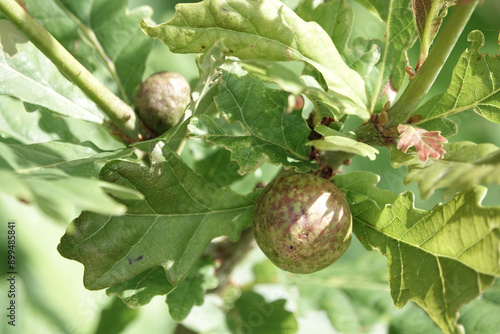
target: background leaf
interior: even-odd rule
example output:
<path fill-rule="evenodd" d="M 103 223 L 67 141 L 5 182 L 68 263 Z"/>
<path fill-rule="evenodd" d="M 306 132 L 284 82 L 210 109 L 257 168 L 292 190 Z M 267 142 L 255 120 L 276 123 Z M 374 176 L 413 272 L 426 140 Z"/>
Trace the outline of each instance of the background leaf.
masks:
<path fill-rule="evenodd" d="M 61 115 L 89 121 L 97 123 L 102 123 L 104 118 L 103 114 L 92 101 L 85 96 L 84 93 L 66 79 L 52 63 L 30 43 L 26 43 L 17 45 L 18 51 L 15 55 L 10 56 L 4 52 L 0 53 L 0 94 L 9 95 L 17 98 L 25 102 L 42 106 Z"/>
<path fill-rule="evenodd" d="M 272 334 L 277 332 L 285 334 L 289 334 L 296 333 L 298 328 L 297 321 L 292 313 L 286 310 L 284 306 L 286 300 L 278 300 L 271 302 L 267 302 L 262 296 L 255 292 L 251 291 L 244 291 L 240 297 L 236 300 L 234 308 L 227 318 L 228 324 L 231 332 L 238 333 L 242 333 L 252 331 L 265 334 Z"/>
<path fill-rule="evenodd" d="M 122 333 L 129 324 L 137 318 L 138 314 L 138 310 L 134 310 L 126 307 L 120 299 L 114 298 L 111 304 L 106 308 L 102 310 L 101 315 L 98 326 L 93 334 L 107 334 Z"/>
<path fill-rule="evenodd" d="M 176 13 L 172 19 L 158 26 L 153 26 L 142 20 L 141 27 L 150 37 L 162 40 L 174 53 L 200 53 L 221 38 L 228 50 L 227 54 L 244 59 L 262 59 L 280 61 L 301 60 L 309 63 L 317 68 L 322 74 L 332 93 L 346 101 L 353 104 L 353 108 L 365 108 L 364 84 L 362 78 L 345 64 L 330 38 L 319 25 L 313 22 L 306 23 L 290 9 L 277 0 L 268 0 L 256 2 L 243 2 L 235 0 L 206 0 L 193 4 L 181 4 L 176 7 Z"/>
<path fill-rule="evenodd" d="M 224 71 L 219 83 L 220 93 L 215 99 L 217 107 L 229 122 L 238 122 L 244 132 L 235 133 L 224 129 L 212 119 L 202 115 L 193 118 L 189 127 L 192 135 L 205 138 L 210 142 L 226 148 L 232 152 L 231 159 L 236 161 L 240 165 L 239 174 L 247 174 L 253 172 L 265 161 L 274 164 L 281 164 L 286 168 L 294 167 L 301 171 L 306 171 L 316 166 L 308 158 L 310 150 L 305 144 L 310 133 L 310 130 L 300 111 L 296 110 L 287 114 L 287 106 L 288 94 L 282 91 L 268 88 L 261 82 L 249 76 L 243 71 L 236 69 L 230 72 Z"/>
<path fill-rule="evenodd" d="M 0 132 L 3 142 L 29 144 L 46 142 L 56 140 L 64 141 L 75 144 L 79 144 L 85 142 L 91 142 L 102 150 L 110 151 L 125 148 L 125 145 L 110 133 L 108 128 L 103 124 L 98 124 L 67 117 L 61 117 L 45 109 L 34 105 L 24 104 L 19 99 L 4 95 L 0 95 Z"/>
<path fill-rule="evenodd" d="M 129 157 L 132 153 L 131 149 L 120 150 L 115 152 L 103 152 L 93 146 L 95 145 L 88 142 L 79 145 L 64 142 L 54 141 L 46 143 L 38 143 L 29 145 L 15 144 L 5 144 L 0 141 L 0 147 L 3 153 L 0 159 L 0 168 L 8 169 L 17 173 L 25 175 L 32 174 L 60 176 L 69 175 L 87 177 L 98 176 L 100 168 L 99 163 L 102 165 L 109 159 L 114 159 L 124 157 Z"/>
<path fill-rule="evenodd" d="M 399 168 L 403 166 L 408 166 L 408 173 L 403 180 L 407 184 L 417 182 L 421 196 L 425 199 L 432 195 L 435 189 L 446 188 L 445 196 L 450 196 L 457 190 L 469 190 L 477 185 L 500 184 L 500 149 L 496 146 L 492 144 L 478 144 L 471 142 L 457 142 L 442 145 L 446 153 L 441 160 L 431 160 L 426 163 L 422 162 L 414 153 L 405 154 L 395 149 L 391 149 L 391 163 L 394 168 Z"/>
<path fill-rule="evenodd" d="M 81 144 L 90 142 L 101 150 L 106 151 L 112 151 L 126 148 L 125 144 L 118 138 L 112 135 L 109 130 L 107 124 L 98 124 L 68 117 L 62 117 L 55 114 L 44 108 L 28 104 L 24 104 L 19 100 L 3 94 L 0 98 L 0 132 L 4 143 L 10 143 L 27 144 L 40 143 L 58 140 L 74 144 Z"/>
<path fill-rule="evenodd" d="M 144 200 L 120 200 L 129 209 L 124 216 L 107 216 L 84 212 L 72 224 L 62 238 L 57 250 L 65 257 L 85 264 L 84 283 L 88 289 L 102 289 L 125 281 L 147 270 L 160 266 L 164 268 L 168 280 L 175 286 L 182 281 L 212 239 L 218 236 L 228 235 L 232 241 L 238 239 L 241 230 L 251 224 L 251 215 L 254 201 L 224 188 L 214 188 L 193 172 L 172 152 L 160 142 L 152 148 L 151 157 L 153 164 L 150 168 L 134 163 L 122 161 L 112 161 L 101 170 L 101 179 L 137 190 L 144 195 Z"/>
<path fill-rule="evenodd" d="M 500 55 L 480 54 L 479 49 L 484 45 L 484 35 L 479 31 L 475 30 L 468 34 L 468 40 L 472 43 L 470 48 L 463 53 L 454 69 L 450 85 L 446 92 L 439 98 L 432 99 L 417 109 L 416 113 L 423 116 L 422 120 L 413 124 L 424 127 L 425 123 L 467 110 L 471 108 L 479 115 L 495 123 L 500 123 Z"/>
<path fill-rule="evenodd" d="M 500 328 L 500 319 L 495 315 L 500 314 L 500 280 L 496 280 L 492 288 L 491 288 L 483 294 L 482 298 L 473 301 L 463 307 L 459 321 L 466 329 L 466 333 L 479 334 L 494 334 L 498 332 L 498 328 Z"/>
<path fill-rule="evenodd" d="M 215 264 L 213 260 L 208 258 L 201 258 L 194 269 L 167 297 L 167 303 L 169 306 L 169 312 L 173 320 L 180 322 L 185 319 L 189 314 L 192 308 L 196 305 L 202 305 L 204 300 L 205 293 L 207 289 L 211 289 L 217 287 L 218 281 L 216 277 L 214 277 L 215 269 Z"/>
<path fill-rule="evenodd" d="M 200 143 L 197 148 L 198 152 L 202 150 L 204 155 L 194 161 L 193 169 L 198 173 L 208 182 L 218 187 L 230 186 L 235 181 L 240 180 L 242 176 L 238 172 L 239 167 L 237 163 L 230 160 L 230 151 L 220 147 L 215 147 L 212 145 L 205 142 L 202 147 Z M 189 145 L 188 148 L 192 148 L 196 145 Z M 194 151 L 193 154 L 197 154 Z"/>
<path fill-rule="evenodd" d="M 28 9 L 44 26 L 52 34 L 71 52 L 84 64 L 90 67 L 91 72 L 99 72 L 98 76 L 104 76 L 100 79 L 114 87 L 115 92 L 129 104 L 133 101 L 133 96 L 144 72 L 146 61 L 152 47 L 152 41 L 143 34 L 139 27 L 140 20 L 152 15 L 151 8 L 143 6 L 130 11 L 127 8 L 127 0 L 115 0 L 111 2 L 104 0 L 81 0 L 77 1 L 65 0 L 24 0 Z"/>
<path fill-rule="evenodd" d="M 495 276 L 500 276 L 500 230 L 494 223 L 500 215 L 500 208 L 482 208 L 479 203 L 485 194 L 484 189 L 477 188 L 472 191 L 461 193 L 444 205 L 439 205 L 428 211 L 413 208 L 413 193 L 401 193 L 393 203 L 388 196 L 379 194 L 380 202 L 360 197 L 357 186 L 352 199 L 350 188 L 356 176 L 347 174 L 335 178 L 336 185 L 344 191 L 349 204 L 356 200 L 350 207 L 353 214 L 353 230 L 360 241 L 369 249 L 376 249 L 388 258 L 388 274 L 392 297 L 395 305 L 402 308 L 411 299 L 422 307 L 445 333 L 462 333 L 462 329 L 456 324 L 458 312 L 462 305 L 476 298 L 493 283 Z M 386 206 L 380 206 L 385 198 Z"/>
<path fill-rule="evenodd" d="M 106 290 L 106 294 L 110 296 L 118 296 L 129 308 L 136 308 L 148 304 L 152 298 L 158 295 L 166 295 L 176 288 L 167 279 L 164 268 L 160 266 L 157 267 L 153 267 L 140 273 L 136 276 L 123 282 L 114 285 Z"/>
<path fill-rule="evenodd" d="M 110 187 L 104 182 L 97 179 L 100 167 L 108 159 L 129 157 L 132 153 L 132 149 L 109 152 L 102 152 L 89 143 L 85 145 L 79 145 L 62 142 L 51 142 L 27 145 L 2 143 L 0 140 L 0 150 L 2 154 L 0 158 L 0 178 L 2 186 L 1 191 L 26 203 L 32 204 L 49 216 L 67 225 L 82 210 L 92 210 L 98 212 L 110 214 L 119 214 L 125 212 L 125 207 L 107 196 L 106 192 L 112 192 L 116 195 L 137 198 L 138 194 L 132 190 L 123 191 L 119 186 Z"/>
<path fill-rule="evenodd" d="M 360 253 L 355 252 L 358 256 L 349 257 L 350 253 L 347 253 L 333 265 L 324 270 L 306 276 L 293 276 L 286 280 L 288 284 L 293 283 L 297 285 L 300 294 L 299 305 L 299 315 L 305 316 L 312 311 L 321 310 L 325 312 L 333 328 L 338 332 L 348 334 L 355 334 L 368 331 L 384 317 L 387 322 L 395 312 L 387 285 L 386 265 L 385 260 L 377 254 L 364 251 L 360 245 L 355 242 L 350 247 L 361 248 Z"/>

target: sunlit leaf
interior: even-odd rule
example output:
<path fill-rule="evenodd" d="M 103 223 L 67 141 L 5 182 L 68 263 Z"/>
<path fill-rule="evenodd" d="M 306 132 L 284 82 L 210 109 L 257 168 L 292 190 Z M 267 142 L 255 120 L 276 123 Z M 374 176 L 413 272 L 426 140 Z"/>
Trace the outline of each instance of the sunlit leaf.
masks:
<path fill-rule="evenodd" d="M 441 97 L 432 99 L 417 109 L 416 113 L 424 116 L 421 121 L 414 123 L 416 125 L 438 119 L 467 110 L 472 108 L 477 114 L 495 123 L 500 123 L 500 55 L 481 54 L 479 51 L 484 44 L 484 35 L 479 31 L 475 30 L 468 34 L 468 40 L 472 43 L 470 48 L 463 53 L 454 69 L 452 79 L 448 89 Z"/>
<path fill-rule="evenodd" d="M 411 124 L 418 124 L 418 127 L 425 129 L 429 131 L 440 131 L 443 137 L 448 137 L 456 135 L 458 132 L 458 127 L 456 123 L 450 119 L 444 116 L 442 117 L 433 117 L 429 114 L 423 115 L 417 113 L 416 115 L 422 116 L 422 119 Z M 425 106 L 433 106 L 437 104 L 440 100 L 443 95 L 444 94 L 440 94 L 429 99 L 422 107 L 423 108 L 418 110 L 419 113 L 427 107 Z"/>
<path fill-rule="evenodd" d="M 463 333 L 463 329 L 455 323 L 462 305 L 476 298 L 493 283 L 495 276 L 500 276 L 500 228 L 496 223 L 500 217 L 500 208 L 492 207 L 483 207 L 479 204 L 485 194 L 485 189 L 480 187 L 457 195 L 446 204 L 440 204 L 428 211 L 415 209 L 413 193 L 408 192 L 398 195 L 394 202 L 391 197 L 379 194 L 377 203 L 359 193 L 360 187 L 355 185 L 351 193 L 352 186 L 359 182 L 358 174 L 336 176 L 335 184 L 344 191 L 353 215 L 353 231 L 367 249 L 376 249 L 388 258 L 388 274 L 392 297 L 395 305 L 400 308 L 411 300 L 421 306 L 445 333 Z"/>
<path fill-rule="evenodd" d="M 92 144 L 88 142 L 81 144 L 74 144 L 56 141 L 26 145 L 18 144 L 8 144 L 0 142 L 0 149 L 2 152 L 0 159 L 0 168 L 4 168 L 23 175 L 33 174 L 46 175 L 69 175 L 85 177 L 97 177 L 99 173 L 100 168 L 99 164 L 103 165 L 108 159 L 112 159 L 129 156 L 133 153 L 131 149 L 108 152 L 99 150 Z M 54 170 L 53 174 L 50 170 Z"/>
<path fill-rule="evenodd" d="M 244 59 L 263 59 L 279 61 L 301 60 L 315 66 L 322 74 L 331 92 L 357 108 L 365 109 L 364 82 L 360 76 L 346 65 L 326 32 L 315 22 L 305 22 L 290 9 L 278 0 L 250 1 L 228 0 L 206 0 L 193 4 L 179 4 L 176 8 L 176 13 L 172 19 L 155 27 L 145 21 L 141 21 L 141 27 L 150 37 L 159 39 L 169 46 L 170 50 L 177 53 L 201 53 L 218 40 L 222 40 L 227 49 L 227 54 Z"/>
<path fill-rule="evenodd" d="M 313 77 L 304 75 L 302 76 L 279 63 L 263 60 L 247 60 L 239 62 L 243 68 L 256 78 L 265 82 L 271 82 L 276 84 L 285 91 L 291 93 L 294 97 L 302 94 L 306 95 L 315 107 L 315 112 L 319 113 L 323 117 L 329 117 L 339 120 L 344 114 L 352 114 L 366 120 L 371 116 L 367 110 L 361 109 L 344 108 L 338 98 L 326 92 L 321 86 Z M 287 111 L 291 111 L 295 105 L 288 104 Z"/>
<path fill-rule="evenodd" d="M 125 144 L 110 133 L 109 128 L 106 124 L 98 124 L 68 117 L 61 117 L 44 108 L 37 106 L 23 103 L 19 100 L 10 96 L 2 95 L 0 98 L 0 136 L 7 141 L 26 144 L 40 143 L 59 140 L 75 144 L 81 144 L 84 142 L 91 142 L 100 149 L 106 151 L 111 151 L 125 148 Z"/>

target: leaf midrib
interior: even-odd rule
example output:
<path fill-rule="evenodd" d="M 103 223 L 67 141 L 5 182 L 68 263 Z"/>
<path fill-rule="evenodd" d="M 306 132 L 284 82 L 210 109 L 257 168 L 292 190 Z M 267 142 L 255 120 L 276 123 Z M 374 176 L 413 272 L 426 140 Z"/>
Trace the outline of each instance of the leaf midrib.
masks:
<path fill-rule="evenodd" d="M 186 213 L 167 213 L 169 214 L 155 213 L 150 214 L 144 213 L 126 213 L 122 216 L 126 216 L 137 217 L 137 216 L 144 217 L 180 217 L 195 216 L 214 215 L 227 213 L 237 211 L 244 211 L 253 208 L 255 204 L 252 204 L 244 206 L 226 209 L 218 209 L 216 210 L 212 209 L 209 211 L 205 211 Z"/>

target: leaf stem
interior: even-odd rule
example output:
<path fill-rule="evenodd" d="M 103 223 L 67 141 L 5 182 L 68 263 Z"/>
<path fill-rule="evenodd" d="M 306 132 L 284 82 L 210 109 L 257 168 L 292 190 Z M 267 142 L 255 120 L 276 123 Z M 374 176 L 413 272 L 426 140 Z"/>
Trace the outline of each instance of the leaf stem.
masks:
<path fill-rule="evenodd" d="M 221 293 L 229 282 L 230 275 L 235 267 L 253 247 L 252 243 L 254 239 L 252 227 L 248 227 L 241 232 L 240 239 L 236 242 L 232 242 L 229 240 L 225 240 L 220 243 L 211 243 L 205 252 L 205 254 L 209 254 L 219 261 L 221 266 L 217 269 L 216 274 L 220 284 L 214 289 L 211 292 Z"/>
<path fill-rule="evenodd" d="M 124 102 L 99 81 L 65 49 L 40 23 L 33 18 L 14 0 L 0 0 L 0 9 L 11 22 L 46 56 L 77 86 L 93 101 L 94 101 L 109 118 L 114 125 L 132 140 L 137 141 L 142 139 L 146 136 L 146 132 L 142 127 L 135 113 L 129 105 Z"/>
<path fill-rule="evenodd" d="M 433 84 L 450 54 L 457 41 L 475 8 L 480 0 L 460 0 L 454 9 L 443 29 L 439 35 L 427 58 L 395 104 L 388 110 L 389 119 L 385 127 L 391 128 L 405 122 L 414 113 L 418 106 Z"/>
<path fill-rule="evenodd" d="M 117 85 L 123 100 L 128 104 L 130 103 L 125 90 L 119 77 L 117 73 L 116 68 L 113 62 L 107 55 L 104 49 L 100 43 L 93 30 L 88 28 L 80 19 L 76 16 L 59 0 L 54 0 L 59 7 L 65 12 L 84 34 L 88 39 L 104 62 L 111 76 Z"/>

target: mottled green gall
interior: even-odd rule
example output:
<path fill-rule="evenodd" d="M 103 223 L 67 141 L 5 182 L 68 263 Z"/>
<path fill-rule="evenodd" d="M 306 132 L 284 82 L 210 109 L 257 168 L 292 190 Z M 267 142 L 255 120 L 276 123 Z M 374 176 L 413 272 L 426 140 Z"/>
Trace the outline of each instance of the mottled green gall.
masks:
<path fill-rule="evenodd" d="M 279 268 L 294 273 L 311 273 L 326 268 L 340 258 L 350 245 L 352 234 L 352 216 L 347 202 L 342 192 L 331 181 L 309 174 L 286 173 L 277 177 L 262 191 L 257 200 L 254 211 L 254 234 L 257 243 L 266 256 Z"/>

